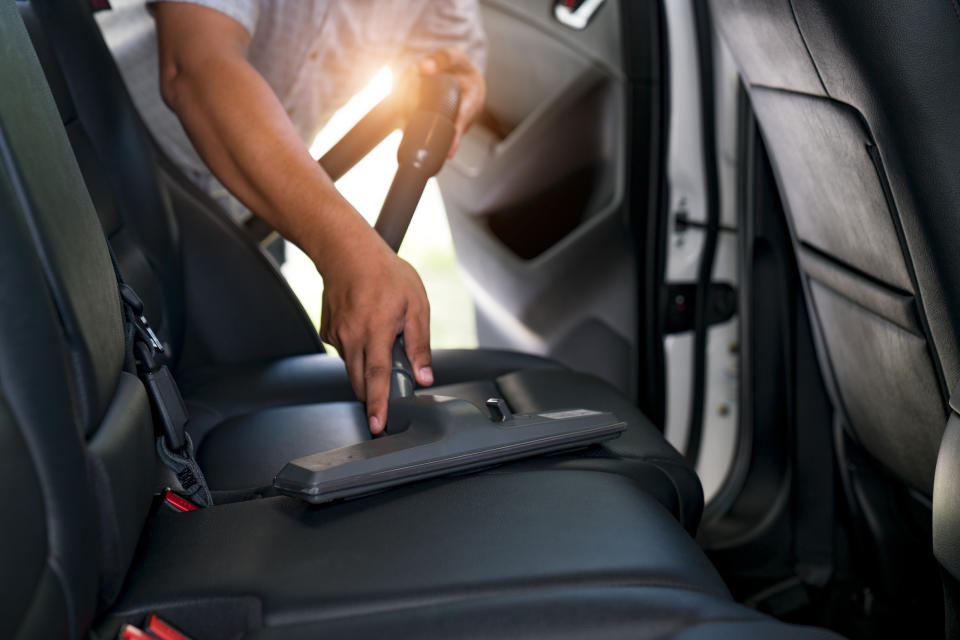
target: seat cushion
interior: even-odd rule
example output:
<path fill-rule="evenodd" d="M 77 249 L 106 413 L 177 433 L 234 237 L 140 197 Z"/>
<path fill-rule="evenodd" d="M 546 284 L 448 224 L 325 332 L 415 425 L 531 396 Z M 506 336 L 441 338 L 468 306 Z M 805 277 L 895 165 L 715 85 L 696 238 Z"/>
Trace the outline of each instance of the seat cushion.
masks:
<path fill-rule="evenodd" d="M 139 555 L 118 611 L 216 596 L 254 596 L 261 604 L 264 618 L 276 622 L 337 617 L 349 613 L 373 613 L 408 603 L 429 604 L 452 598 L 480 597 L 534 589 L 610 585 L 651 585 L 698 590 L 726 598 L 726 587 L 709 562 L 671 514 L 627 477 L 576 470 L 502 470 L 483 474 L 427 481 L 351 501 L 312 506 L 290 498 L 278 497 L 228 504 L 186 513 L 160 510 L 144 531 Z"/>
<path fill-rule="evenodd" d="M 401 630 L 405 637 L 432 638 L 492 638 L 608 639 L 737 640 L 829 640 L 839 640 L 840 636 L 827 630 L 784 624 L 725 598 L 693 591 L 647 586 L 622 586 L 553 590 L 455 601 L 426 606 L 402 608 L 370 615 L 349 615 L 336 619 L 263 628 L 244 637 L 259 640 L 325 638 L 383 638 Z"/>
<path fill-rule="evenodd" d="M 329 356 L 305 356 L 281 360 L 274 364 L 231 369 L 221 379 L 208 372 L 185 389 L 192 417 L 189 427 L 198 446 L 197 457 L 212 489 L 222 491 L 240 491 L 270 487 L 275 476 L 289 460 L 369 439 L 362 404 L 346 401 L 353 397 L 340 359 Z M 538 459 L 520 464 L 525 468 L 587 469 L 624 475 L 642 486 L 692 531 L 697 526 L 703 506 L 702 488 L 695 472 L 636 407 L 604 381 L 589 375 L 574 372 L 540 358 L 505 351 L 436 351 L 435 367 L 439 384 L 420 392 L 455 396 L 481 405 L 490 396 L 502 396 L 515 413 L 575 408 L 609 411 L 627 423 L 627 430 L 619 438 L 575 454 Z"/>
<path fill-rule="evenodd" d="M 348 380 L 342 359 L 326 354 L 309 354 L 250 364 L 204 368 L 177 373 L 177 380 L 189 409 L 191 418 L 187 427 L 198 446 L 211 430 L 231 418 L 273 407 L 336 401 L 351 401 L 356 399 Z M 491 380 L 503 374 L 523 369 L 563 368 L 558 363 L 536 356 L 507 351 L 462 349 L 458 350 L 433 350 L 433 364 L 436 386 L 481 380 Z"/>
<path fill-rule="evenodd" d="M 178 514 L 162 510 L 148 526 L 123 599 L 110 614 L 113 625 L 155 611 L 191 633 L 214 637 L 203 625 L 213 620 L 236 635 L 259 638 L 354 637 L 662 637 L 684 632 L 693 638 L 744 637 L 827 638 L 833 635 L 786 626 L 733 603 L 724 584 L 700 549 L 663 507 L 623 476 L 571 470 L 527 471 L 511 470 L 452 479 L 435 480 L 356 500 L 313 507 L 282 496 Z"/>

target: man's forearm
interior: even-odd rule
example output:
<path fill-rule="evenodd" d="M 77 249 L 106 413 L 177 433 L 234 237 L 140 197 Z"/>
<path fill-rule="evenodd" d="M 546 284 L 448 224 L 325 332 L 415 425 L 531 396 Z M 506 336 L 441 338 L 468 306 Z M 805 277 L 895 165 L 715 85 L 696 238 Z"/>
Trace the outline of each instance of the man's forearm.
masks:
<path fill-rule="evenodd" d="M 178 66 L 173 77 L 164 79 L 164 97 L 177 114 L 196 148 L 215 176 L 247 206 L 310 255 L 321 272 L 340 250 L 349 250 L 349 239 L 371 233 L 369 226 L 339 194 L 323 170 L 310 156 L 279 101 L 263 78 L 245 59 L 227 56 L 192 62 L 189 67 Z M 339 238 L 337 247 L 325 246 L 331 237 Z"/>
<path fill-rule="evenodd" d="M 163 97 L 179 117 L 198 152 L 219 180 L 239 199 L 309 254 L 324 278 L 321 333 L 342 355 L 351 384 L 359 399 L 365 402 L 372 433 L 380 433 L 386 425 L 392 345 L 398 333 L 402 335 L 419 384 L 430 385 L 429 306 L 423 286 L 413 267 L 397 257 L 358 213 L 341 197 L 324 171 L 310 156 L 279 100 L 268 84 L 245 58 L 250 36 L 240 23 L 213 9 L 187 3 L 157 3 L 154 13 L 157 23 Z"/>

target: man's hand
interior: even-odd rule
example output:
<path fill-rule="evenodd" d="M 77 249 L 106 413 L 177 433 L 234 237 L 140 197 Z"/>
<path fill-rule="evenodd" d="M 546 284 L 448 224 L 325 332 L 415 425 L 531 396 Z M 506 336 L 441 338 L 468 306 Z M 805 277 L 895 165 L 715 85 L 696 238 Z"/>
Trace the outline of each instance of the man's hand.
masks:
<path fill-rule="evenodd" d="M 417 69 L 422 76 L 443 72 L 453 75 L 459 82 L 461 94 L 459 110 L 455 123 L 456 133 L 447 157 L 452 158 L 458 148 L 462 135 L 478 116 L 482 110 L 486 94 L 486 86 L 482 75 L 463 50 L 456 48 L 449 48 L 435 52 L 417 62 Z"/>
<path fill-rule="evenodd" d="M 382 432 L 386 425 L 393 343 L 398 335 L 404 334 L 406 351 L 418 384 L 428 386 L 433 383 L 429 337 L 429 304 L 420 278 L 410 265 L 395 255 L 371 229 L 370 237 L 356 238 L 351 247 L 343 247 L 342 257 L 336 261 L 325 260 L 321 326 L 320 332 L 322 339 L 335 347 L 344 359 L 351 384 L 359 399 L 365 402 L 370 431 L 374 434 Z"/>
<path fill-rule="evenodd" d="M 172 2 L 155 5 L 154 14 L 157 25 L 162 95 L 171 109 L 175 111 L 198 152 L 214 174 L 238 199 L 309 254 L 325 280 L 322 327 L 324 339 L 335 346 L 344 358 L 355 393 L 366 402 L 371 431 L 378 434 L 386 425 L 392 343 L 402 332 L 418 384 L 432 384 L 429 338 L 429 308 L 423 286 L 413 268 L 396 256 L 362 217 L 342 198 L 327 175 L 309 153 L 272 89 L 245 57 L 250 38 L 243 25 L 217 10 L 188 3 Z"/>

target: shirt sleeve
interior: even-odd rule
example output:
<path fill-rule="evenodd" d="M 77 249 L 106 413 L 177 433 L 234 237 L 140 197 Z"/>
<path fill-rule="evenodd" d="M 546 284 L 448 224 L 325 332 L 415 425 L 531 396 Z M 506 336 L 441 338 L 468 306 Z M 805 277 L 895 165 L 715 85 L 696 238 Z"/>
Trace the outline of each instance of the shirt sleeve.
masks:
<path fill-rule="evenodd" d="M 252 38 L 255 31 L 259 13 L 259 0 L 146 0 L 148 6 L 162 2 L 178 2 L 194 4 L 210 8 L 220 12 L 230 17 L 240 23 Z"/>
<path fill-rule="evenodd" d="M 487 53 L 485 34 L 483 28 L 478 0 L 430 0 L 408 35 L 403 59 L 409 63 L 440 49 L 455 47 L 464 50 L 474 64 L 482 73 L 485 69 Z"/>

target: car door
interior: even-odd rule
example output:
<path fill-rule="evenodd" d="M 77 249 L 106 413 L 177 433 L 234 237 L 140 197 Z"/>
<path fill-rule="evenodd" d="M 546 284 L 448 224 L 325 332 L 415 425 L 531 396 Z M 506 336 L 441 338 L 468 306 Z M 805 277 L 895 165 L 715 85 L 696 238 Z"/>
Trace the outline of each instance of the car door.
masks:
<path fill-rule="evenodd" d="M 711 37 L 705 6 L 696 0 L 591 1 L 541 0 L 520 3 L 480 0 L 489 47 L 487 106 L 480 122 L 466 135 L 460 151 L 439 176 L 458 261 L 475 302 L 479 345 L 540 353 L 609 381 L 634 400 L 678 449 L 686 453 L 703 477 L 708 498 L 720 491 L 737 456 L 740 435 L 737 296 L 738 240 L 735 180 L 737 79 L 728 55 Z"/>
<path fill-rule="evenodd" d="M 658 323 L 643 320 L 657 309 L 656 288 L 642 281 L 655 274 L 637 256 L 655 264 L 643 247 L 656 231 L 662 122 L 660 74 L 660 5 L 656 1 L 540 0 L 519 3 L 500 0 L 482 0 L 482 15 L 488 40 L 487 101 L 483 117 L 466 135 L 455 158 L 447 164 L 439 179 L 458 260 L 476 305 L 479 346 L 507 348 L 547 355 L 565 364 L 608 380 L 654 415 L 659 413 L 656 386 L 661 377 L 648 368 L 651 352 L 663 351 L 653 338 Z"/>

